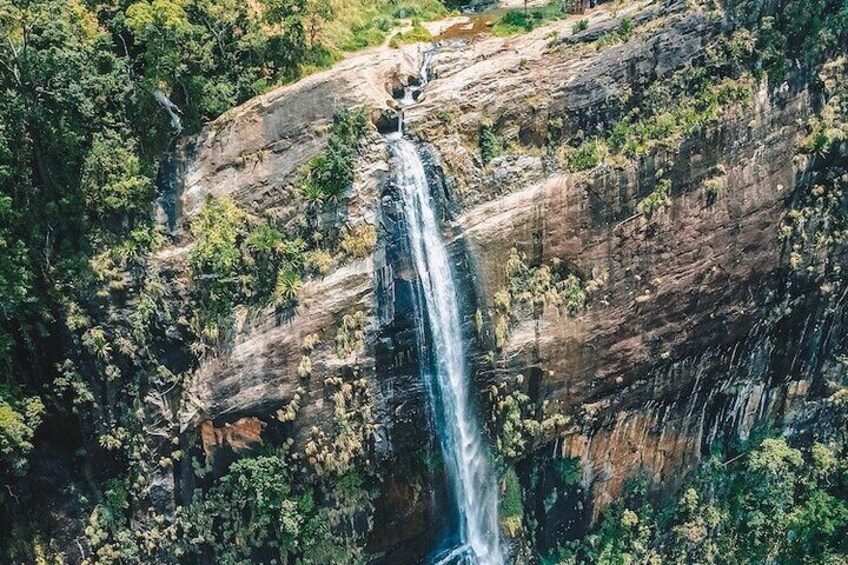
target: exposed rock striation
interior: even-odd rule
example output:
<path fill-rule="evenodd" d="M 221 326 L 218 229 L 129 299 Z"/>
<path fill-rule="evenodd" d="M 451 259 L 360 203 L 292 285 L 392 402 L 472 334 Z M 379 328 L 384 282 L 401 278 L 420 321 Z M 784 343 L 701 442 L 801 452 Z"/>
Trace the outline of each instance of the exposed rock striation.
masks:
<path fill-rule="evenodd" d="M 815 408 L 816 384 L 838 369 L 832 360 L 843 345 L 845 294 L 798 287 L 787 267 L 787 251 L 776 235 L 797 192 L 804 187 L 806 163 L 795 159 L 801 121 L 810 113 L 809 77 L 799 73 L 780 85 L 759 82 L 751 102 L 727 110 L 718 121 L 682 139 L 676 148 L 655 151 L 637 162 L 606 163 L 586 172 L 569 173 L 552 164 L 546 149 L 554 122 L 565 139 L 596 130 L 621 113 L 633 94 L 696 61 L 726 23 L 719 16 L 681 2 L 630 7 L 619 13 L 594 11 L 587 31 L 573 34 L 570 20 L 516 38 L 486 38 L 438 53 L 432 67 L 435 78 L 405 117 L 407 127 L 432 149 L 434 169 L 444 173 L 443 206 L 454 255 L 468 280 L 464 323 L 471 336 L 477 311 L 484 324 L 474 342 L 478 386 L 526 375 L 524 385 L 540 415 L 558 411 L 570 417 L 569 430 L 537 439 L 538 452 L 581 458 L 582 495 L 561 498 L 547 519 L 546 538 L 572 531 L 579 496 L 592 500 L 595 511 L 619 491 L 625 478 L 646 469 L 671 490 L 714 441 L 743 437 L 765 421 L 789 430 Z M 185 433 L 202 427 L 210 449 L 233 434 L 214 429 L 247 417 L 267 421 L 299 395 L 300 409 L 293 434 L 326 424 L 329 409 L 320 384 L 324 377 L 352 371 L 367 378 L 375 406 L 377 451 L 387 460 L 426 444 L 426 421 L 417 369 L 420 339 L 414 279 L 390 174 L 386 146 L 375 132 L 360 160 L 346 213 L 379 225 L 379 243 L 373 255 L 306 283 L 296 309 L 283 316 L 272 310 L 238 312 L 237 337 L 228 349 L 203 363 L 192 379 L 180 419 Z M 224 116 L 180 149 L 183 183 L 171 222 L 179 229 L 207 194 L 229 195 L 253 211 L 286 214 L 296 193 L 292 183 L 299 166 L 319 151 L 335 104 L 367 106 L 378 125 L 395 109 L 391 92 L 417 72 L 417 46 L 402 51 L 383 48 L 349 59 L 336 68 L 268 94 Z M 558 263 L 583 280 L 602 280 L 585 310 L 575 315 L 553 307 L 518 317 L 504 346 L 497 348 L 490 328 L 496 293 L 507 284 L 506 261 L 515 247 L 534 265 Z M 385 490 L 396 508 L 379 516 L 387 523 L 409 522 L 391 541 L 377 539 L 372 548 L 383 552 L 424 533 L 427 501 L 403 509 L 410 485 L 392 475 Z M 342 317 L 357 312 L 367 313 L 366 337 L 354 353 L 339 355 L 333 341 Z M 478 146 L 481 124 L 490 124 L 515 148 L 484 164 Z M 670 204 L 653 214 L 639 213 L 638 204 L 655 189 L 660 175 L 671 182 Z M 631 17 L 636 31 L 628 41 L 600 49 L 592 41 Z M 318 334 L 309 379 L 297 374 L 306 338 Z M 722 187 L 717 199 L 704 188 L 712 180 Z"/>

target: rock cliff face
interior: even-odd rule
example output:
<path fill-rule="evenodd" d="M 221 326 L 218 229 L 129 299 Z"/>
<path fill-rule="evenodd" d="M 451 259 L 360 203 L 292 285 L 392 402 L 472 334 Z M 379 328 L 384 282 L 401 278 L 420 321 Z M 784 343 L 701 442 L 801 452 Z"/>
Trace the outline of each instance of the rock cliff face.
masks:
<path fill-rule="evenodd" d="M 570 138 L 609 122 L 635 93 L 698 60 L 725 25 L 721 17 L 680 3 L 639 5 L 617 15 L 600 9 L 591 15 L 588 31 L 575 35 L 567 21 L 513 39 L 487 38 L 441 50 L 432 61 L 433 81 L 406 116 L 407 129 L 432 153 L 433 174 L 443 173 L 445 226 L 457 264 L 467 282 L 466 323 L 474 350 L 477 388 L 513 380 L 518 374 L 540 417 L 556 411 L 569 417 L 569 424 L 535 440 L 536 458 L 577 457 L 580 461 L 582 494 L 560 498 L 544 525 L 548 539 L 571 530 L 581 496 L 595 511 L 618 492 L 626 478 L 644 470 L 671 490 L 713 442 L 743 437 L 764 422 L 789 430 L 815 409 L 816 384 L 838 369 L 832 360 L 843 345 L 845 296 L 802 287 L 789 273 L 786 248 L 776 235 L 805 178 L 806 162 L 795 158 L 801 122 L 810 113 L 810 78 L 798 73 L 779 86 L 758 82 L 751 101 L 726 109 L 718 120 L 637 161 L 605 163 L 586 172 L 569 172 L 553 164 L 546 149 L 554 123 L 561 138 Z M 384 140 L 374 131 L 358 162 L 346 220 L 379 226 L 376 252 L 304 285 L 296 311 L 283 319 L 272 310 L 238 312 L 236 337 L 230 348 L 204 362 L 193 378 L 181 419 L 184 433 L 202 432 L 205 446 L 256 441 L 263 432 L 249 417 L 267 422 L 297 399 L 300 408 L 293 433 L 303 441 L 312 426 L 324 426 L 332 407 L 319 383 L 327 376 L 350 371 L 366 377 L 374 407 L 376 452 L 387 461 L 426 443 L 426 417 L 417 370 L 419 345 L 413 279 L 391 183 L 391 165 Z M 296 169 L 320 150 L 334 105 L 364 105 L 381 128 L 395 107 L 391 91 L 417 73 L 419 46 L 401 50 L 377 49 L 291 87 L 284 87 L 231 112 L 180 148 L 182 182 L 169 221 L 184 242 L 184 226 L 206 194 L 230 195 L 249 209 L 283 218 L 290 214 Z M 508 284 L 506 263 L 514 247 L 533 265 L 557 265 L 596 285 L 584 310 L 574 314 L 553 306 L 516 314 L 506 343 L 495 344 L 496 294 Z M 390 540 L 376 538 L 372 547 L 381 552 L 424 533 L 428 502 L 402 503 L 410 497 L 402 475 L 388 479 L 384 494 L 395 506 L 377 517 L 389 524 L 403 524 Z M 365 313 L 364 336 L 352 351 L 340 353 L 334 339 L 344 316 Z M 477 144 L 482 123 L 495 128 L 512 149 L 484 163 Z M 670 180 L 669 204 L 653 214 L 639 213 L 638 204 L 655 190 L 658 177 Z M 593 41 L 628 16 L 636 28 L 629 41 L 600 49 Z M 320 338 L 311 355 L 311 380 L 297 376 L 305 340 L 313 334 Z M 245 432 L 217 429 L 240 420 Z M 473 327 L 478 312 L 483 324 L 478 337 Z M 705 187 L 721 186 L 718 197 Z"/>

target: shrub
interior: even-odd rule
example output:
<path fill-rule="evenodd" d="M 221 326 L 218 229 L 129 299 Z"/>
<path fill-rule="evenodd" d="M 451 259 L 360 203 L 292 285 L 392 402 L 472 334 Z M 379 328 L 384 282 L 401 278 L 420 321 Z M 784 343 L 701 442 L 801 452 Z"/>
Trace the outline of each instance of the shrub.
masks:
<path fill-rule="evenodd" d="M 301 171 L 300 190 L 302 197 L 309 202 L 318 205 L 339 202 L 354 180 L 353 166 L 361 138 L 366 132 L 368 123 L 365 111 L 361 108 L 354 109 L 338 108 L 334 116 L 333 125 L 324 152 L 310 159 Z"/>
<path fill-rule="evenodd" d="M 233 295 L 236 291 L 235 283 L 241 270 L 241 252 L 239 247 L 247 225 L 247 215 L 228 198 L 218 198 L 210 196 L 206 200 L 202 208 L 190 225 L 190 231 L 195 241 L 190 253 L 190 259 L 194 272 L 204 276 L 210 286 L 210 293 L 221 298 Z"/>
<path fill-rule="evenodd" d="M 33 447 L 32 442 L 36 429 L 41 423 L 44 410 L 44 406 L 38 397 L 24 397 L 13 391 L 8 386 L 0 385 L 0 469 L 8 466 L 14 474 L 23 475 L 27 466 L 27 456 Z M 1 500 L 4 495 L 0 495 Z"/>
<path fill-rule="evenodd" d="M 492 160 L 500 156 L 506 148 L 506 142 L 504 138 L 497 133 L 495 127 L 491 125 L 482 125 L 479 134 L 479 143 L 481 151 L 481 156 L 484 164 L 488 164 Z"/>
<path fill-rule="evenodd" d="M 719 197 L 721 193 L 722 189 L 722 184 L 720 180 L 716 179 L 711 179 L 705 182 L 705 190 L 707 202 L 711 204 L 715 202 Z"/>
<path fill-rule="evenodd" d="M 446 125 L 455 122 L 456 118 L 456 114 L 454 112 L 447 110 L 441 109 L 436 112 L 436 118 L 441 122 Z"/>
<path fill-rule="evenodd" d="M 360 259 L 366 257 L 371 254 L 376 246 L 377 240 L 377 234 L 375 226 L 371 224 L 363 222 L 355 226 L 343 228 L 342 239 L 340 245 L 342 252 L 348 257 L 355 259 Z"/>
<path fill-rule="evenodd" d="M 617 31 L 619 36 L 621 40 L 625 42 L 629 40 L 632 34 L 633 30 L 633 26 L 632 22 L 630 18 L 623 18 L 618 27 Z"/>
<path fill-rule="evenodd" d="M 523 508 L 521 486 L 517 474 L 513 468 L 509 467 L 502 477 L 501 484 L 500 513 L 501 522 L 507 532 L 513 537 L 518 533 L 522 526 Z"/>
<path fill-rule="evenodd" d="M 291 266 L 280 269 L 277 275 L 276 282 L 272 296 L 271 302 L 275 307 L 280 309 L 290 307 L 296 302 L 298 294 L 302 286 L 302 282 L 300 274 Z"/>
<path fill-rule="evenodd" d="M 621 41 L 621 37 L 619 35 L 616 31 L 610 31 L 606 32 L 599 37 L 596 42 L 596 47 L 600 49 L 614 45 L 615 45 Z"/>
<path fill-rule="evenodd" d="M 589 170 L 598 166 L 606 156 L 608 152 L 606 144 L 600 140 L 592 140 L 582 144 L 575 150 L 568 154 L 567 163 L 569 171 L 574 172 Z"/>
<path fill-rule="evenodd" d="M 365 328 L 368 321 L 368 317 L 365 311 L 358 311 L 353 314 L 344 314 L 336 336 L 336 350 L 338 357 L 344 359 L 364 346 L 365 334 Z"/>
<path fill-rule="evenodd" d="M 561 480 L 565 485 L 571 486 L 576 485 L 580 482 L 582 475 L 582 470 L 579 458 L 573 457 L 567 457 L 556 462 L 557 469 Z"/>
<path fill-rule="evenodd" d="M 577 34 L 588 29 L 589 25 L 589 19 L 582 19 L 573 25 L 572 30 L 572 34 Z"/>
<path fill-rule="evenodd" d="M 533 29 L 534 24 L 532 18 L 523 10 L 510 10 L 503 14 L 496 23 L 494 28 L 495 32 L 501 35 L 507 35 L 524 31 L 529 31 Z"/>
<path fill-rule="evenodd" d="M 139 156 L 136 145 L 132 137 L 125 138 L 118 133 L 110 130 L 103 134 L 95 135 L 91 149 L 83 165 L 81 184 L 87 207 L 95 216 L 105 219 L 116 216 L 139 214 L 145 211 L 155 191 L 150 172 L 146 168 Z"/>
<path fill-rule="evenodd" d="M 637 211 L 641 214 L 646 215 L 650 217 L 655 212 L 670 204 L 671 181 L 665 179 L 660 181 L 654 191 L 640 202 L 637 206 Z"/>
<path fill-rule="evenodd" d="M 334 264 L 332 255 L 328 252 L 322 249 L 316 249 L 305 254 L 304 259 L 304 269 L 309 272 L 323 276 L 327 275 L 332 269 Z"/>

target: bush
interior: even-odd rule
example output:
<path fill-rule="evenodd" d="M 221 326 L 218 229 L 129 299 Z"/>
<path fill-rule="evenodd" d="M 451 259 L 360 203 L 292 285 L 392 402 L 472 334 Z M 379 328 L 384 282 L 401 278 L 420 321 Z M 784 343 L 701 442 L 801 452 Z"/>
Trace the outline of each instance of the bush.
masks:
<path fill-rule="evenodd" d="M 623 18 L 618 27 L 617 31 L 620 38 L 623 42 L 629 41 L 633 31 L 633 26 L 631 18 Z"/>
<path fill-rule="evenodd" d="M 354 259 L 361 259 L 371 254 L 376 246 L 377 240 L 377 234 L 375 226 L 364 222 L 355 226 L 343 228 L 342 239 L 340 245 L 341 251 L 348 257 Z"/>
<path fill-rule="evenodd" d="M 447 125 L 452 123 L 456 121 L 456 114 L 449 110 L 440 109 L 436 113 L 436 118 L 442 123 Z"/>
<path fill-rule="evenodd" d="M 770 438 L 741 448 L 739 455 L 725 459 L 720 453 L 705 461 L 684 487 L 662 508 L 651 503 L 646 482 L 631 483 L 623 494 L 604 511 L 600 527 L 582 540 L 567 544 L 556 562 L 754 563 L 844 563 L 848 554 L 844 540 L 848 530 L 848 510 L 842 474 L 846 461 L 840 450 L 816 443 L 804 450 L 789 446 L 784 438 Z"/>
<path fill-rule="evenodd" d="M 482 125 L 479 134 L 479 143 L 481 151 L 481 156 L 484 164 L 488 164 L 492 160 L 500 156 L 506 148 L 506 142 L 504 138 L 497 133 L 495 127 L 491 125 Z"/>
<path fill-rule="evenodd" d="M 338 108 L 334 116 L 333 125 L 324 152 L 310 159 L 301 171 L 300 190 L 302 196 L 309 202 L 319 205 L 339 202 L 354 180 L 353 164 L 358 151 L 359 143 L 366 131 L 368 122 L 365 110 L 361 108 L 354 109 Z"/>
<path fill-rule="evenodd" d="M 38 397 L 23 397 L 6 385 L 0 385 L 0 477 L 5 476 L 1 473 L 8 468 L 16 475 L 23 475 L 27 466 L 27 456 L 33 447 L 32 442 L 36 428 L 40 425 L 44 410 L 44 406 Z M 0 493 L 1 504 L 6 493 Z"/>
<path fill-rule="evenodd" d="M 194 311 L 200 326 L 196 329 L 207 343 L 216 344 L 224 338 L 229 327 L 233 308 L 238 304 L 262 302 L 269 299 L 276 307 L 286 307 L 294 302 L 301 285 L 301 271 L 304 265 L 305 243 L 299 239 L 288 239 L 284 234 L 268 223 L 252 219 L 229 198 L 216 198 L 210 196 L 190 226 L 190 231 L 195 240 L 190 252 L 192 279 L 192 291 L 198 307 Z"/>
<path fill-rule="evenodd" d="M 710 205 L 711 204 L 718 200 L 722 190 L 722 182 L 717 179 L 711 179 L 705 182 L 705 190 L 707 201 Z"/>
<path fill-rule="evenodd" d="M 130 216 L 146 212 L 155 190 L 150 172 L 139 157 L 136 145 L 132 137 L 125 137 L 115 131 L 109 131 L 94 136 L 91 149 L 83 164 L 81 184 L 87 207 L 94 216 L 103 219 Z"/>
<path fill-rule="evenodd" d="M 576 172 L 593 169 L 599 165 L 607 155 L 608 151 L 605 143 L 600 140 L 592 140 L 582 144 L 575 150 L 569 153 L 567 159 L 567 166 L 569 171 Z"/>
<path fill-rule="evenodd" d="M 509 467 L 502 478 L 500 505 L 500 518 L 502 524 L 510 536 L 515 536 L 521 528 L 523 520 L 523 508 L 521 486 L 517 474 L 513 468 Z"/>
<path fill-rule="evenodd" d="M 665 179 L 660 181 L 654 191 L 640 202 L 637 206 L 637 211 L 641 214 L 646 215 L 650 217 L 654 213 L 659 210 L 670 204 L 670 199 L 671 181 Z"/>
<path fill-rule="evenodd" d="M 588 29 L 589 25 L 589 19 L 582 19 L 573 25 L 572 30 L 572 34 L 577 34 Z"/>

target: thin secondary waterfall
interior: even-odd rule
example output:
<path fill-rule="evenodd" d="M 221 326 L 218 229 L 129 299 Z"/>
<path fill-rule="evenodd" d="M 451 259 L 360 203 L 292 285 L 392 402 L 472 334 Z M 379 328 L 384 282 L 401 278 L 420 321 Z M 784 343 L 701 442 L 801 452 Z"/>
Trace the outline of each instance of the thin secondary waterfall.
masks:
<path fill-rule="evenodd" d="M 432 349 L 432 374 L 423 375 L 433 412 L 451 494 L 456 507 L 459 543 L 435 558 L 437 564 L 501 565 L 504 561 L 499 539 L 497 486 L 483 441 L 483 435 L 470 401 L 467 365 L 465 361 L 457 292 L 447 250 L 440 232 L 424 167 L 416 146 L 399 132 L 389 137 L 396 164 L 395 178 L 402 197 L 404 214 L 407 221 L 412 258 L 420 281 Z M 427 82 L 427 55 L 421 72 L 422 84 Z M 408 92 L 405 101 L 413 97 Z"/>

